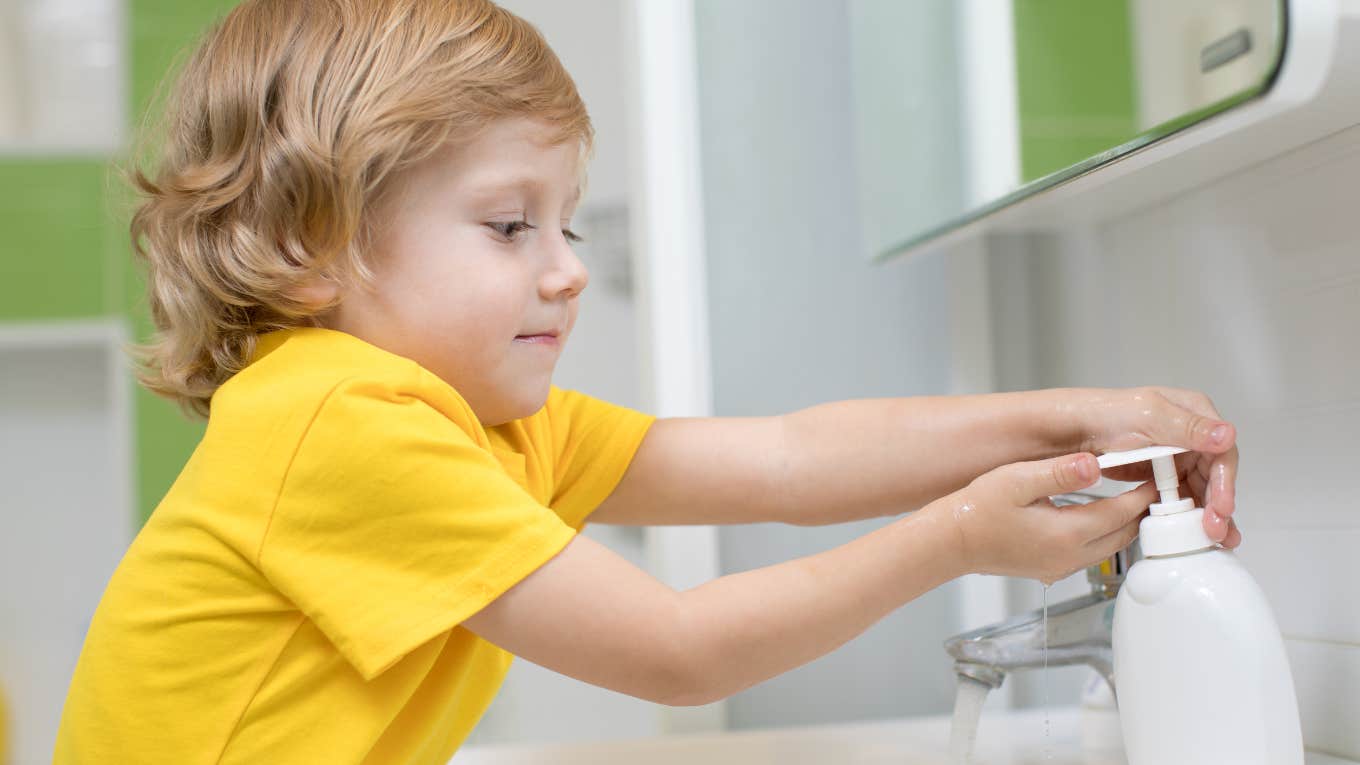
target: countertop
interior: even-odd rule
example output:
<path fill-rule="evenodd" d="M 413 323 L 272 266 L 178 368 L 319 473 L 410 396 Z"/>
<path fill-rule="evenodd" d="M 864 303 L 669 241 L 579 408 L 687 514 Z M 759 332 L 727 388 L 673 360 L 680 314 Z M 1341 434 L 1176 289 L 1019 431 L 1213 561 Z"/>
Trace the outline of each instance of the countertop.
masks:
<path fill-rule="evenodd" d="M 942 716 L 871 722 L 672 736 L 590 743 L 485 746 L 464 748 L 453 760 L 453 765 L 606 765 L 640 763 L 651 765 L 806 765 L 834 764 L 949 765 L 950 717 Z M 1081 737 L 1082 711 L 1073 707 L 984 714 L 973 760 L 978 765 L 1127 765 L 1120 751 L 1083 749 Z M 1360 765 L 1352 761 L 1310 752 L 1305 765 Z"/>

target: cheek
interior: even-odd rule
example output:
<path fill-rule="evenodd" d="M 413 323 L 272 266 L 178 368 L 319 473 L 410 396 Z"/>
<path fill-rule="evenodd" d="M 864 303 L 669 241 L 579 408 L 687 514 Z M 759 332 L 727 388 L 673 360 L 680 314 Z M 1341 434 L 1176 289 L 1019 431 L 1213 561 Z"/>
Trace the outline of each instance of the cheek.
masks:
<path fill-rule="evenodd" d="M 391 310 L 401 315 L 408 330 L 439 335 L 444 347 L 485 359 L 499 352 L 497 343 L 511 341 L 529 315 L 528 300 L 532 297 L 531 278 L 521 271 L 525 267 L 515 252 L 503 250 L 476 230 L 447 231 L 429 227 L 419 236 L 406 236 L 395 242 L 387 262 L 391 267 L 378 275 Z"/>
<path fill-rule="evenodd" d="M 403 313 L 432 313 L 446 317 L 455 314 L 458 308 L 467 304 L 466 295 L 468 284 L 467 273 L 473 265 L 455 255 L 464 248 L 447 237 L 432 235 L 422 242 L 402 241 L 400 246 L 387 254 L 386 268 L 376 274 L 390 306 Z"/>
<path fill-rule="evenodd" d="M 573 330 L 579 314 L 579 298 L 574 298 L 569 301 L 568 314 L 568 330 L 569 334 Z"/>

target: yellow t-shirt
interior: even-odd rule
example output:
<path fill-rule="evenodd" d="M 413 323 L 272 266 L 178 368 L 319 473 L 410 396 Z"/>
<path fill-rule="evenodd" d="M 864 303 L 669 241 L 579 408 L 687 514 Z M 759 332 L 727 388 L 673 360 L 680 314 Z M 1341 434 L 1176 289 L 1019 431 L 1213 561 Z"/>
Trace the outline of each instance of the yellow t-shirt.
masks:
<path fill-rule="evenodd" d="M 456 390 L 416 363 L 337 331 L 307 328 L 275 332 L 261 337 L 252 362 L 215 392 L 207 431 L 179 477 L 132 544 L 113 576 L 92 621 L 66 700 L 55 752 L 55 763 L 446 763 L 497 693 L 511 656 L 458 625 L 560 551 L 619 482 L 654 417 L 554 387 L 544 408 L 528 418 L 484 429 Z"/>

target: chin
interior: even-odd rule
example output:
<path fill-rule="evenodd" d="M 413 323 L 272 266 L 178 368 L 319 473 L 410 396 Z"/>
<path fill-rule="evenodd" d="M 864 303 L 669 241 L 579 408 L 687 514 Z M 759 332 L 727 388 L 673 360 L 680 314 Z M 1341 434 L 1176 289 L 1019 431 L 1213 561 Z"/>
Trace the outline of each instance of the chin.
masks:
<path fill-rule="evenodd" d="M 546 403 L 550 389 L 550 383 L 546 382 L 539 388 L 526 388 L 519 391 L 501 403 L 496 412 L 490 412 L 491 417 L 481 418 L 483 426 L 492 427 L 528 417 L 540 411 Z"/>

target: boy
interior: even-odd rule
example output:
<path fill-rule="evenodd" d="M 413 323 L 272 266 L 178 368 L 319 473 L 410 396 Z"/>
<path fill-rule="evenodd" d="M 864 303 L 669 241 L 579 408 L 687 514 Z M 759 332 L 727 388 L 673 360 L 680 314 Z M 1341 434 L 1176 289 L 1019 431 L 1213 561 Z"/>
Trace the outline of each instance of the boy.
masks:
<path fill-rule="evenodd" d="M 1209 534 L 1233 547 L 1234 433 L 1201 394 L 1167 389 L 1043 391 L 989 396 L 838 402 L 775 418 L 657 419 L 551 386 L 552 369 L 571 331 L 588 275 L 569 247 L 592 128 L 571 80 L 533 27 L 484 0 L 248 0 L 210 32 L 181 77 L 164 158 L 153 179 L 136 176 L 146 199 L 133 220 L 133 235 L 148 266 L 157 340 L 145 350 L 143 383 L 210 418 L 204 439 L 119 566 L 97 611 L 69 692 L 56 752 L 57 762 L 446 762 L 493 697 L 513 654 L 599 686 L 668 704 L 700 704 L 723 697 L 831 651 L 907 601 L 965 572 L 1057 579 L 1127 545 L 1155 491 L 1149 486 L 1078 509 L 1055 509 L 1046 497 L 1091 485 L 1099 478 L 1093 452 L 1158 443 L 1185 445 L 1186 489 L 1209 504 Z M 916 511 L 839 549 L 674 592 L 576 531 L 587 521 L 639 524 L 838 521 Z"/>

